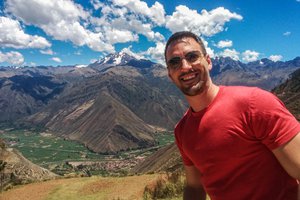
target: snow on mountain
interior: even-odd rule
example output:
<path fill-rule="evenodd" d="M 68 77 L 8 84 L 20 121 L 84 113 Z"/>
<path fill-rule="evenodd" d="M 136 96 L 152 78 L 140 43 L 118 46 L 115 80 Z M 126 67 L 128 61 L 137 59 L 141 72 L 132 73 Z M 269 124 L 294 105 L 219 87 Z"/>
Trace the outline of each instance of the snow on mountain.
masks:
<path fill-rule="evenodd" d="M 109 54 L 105 57 L 98 61 L 89 65 L 89 67 L 94 68 L 98 70 L 103 71 L 110 68 L 110 67 L 117 66 L 130 66 L 135 68 L 144 69 L 150 68 L 157 64 L 151 61 L 150 60 L 137 58 L 124 52 L 118 52 L 120 53 Z"/>
<path fill-rule="evenodd" d="M 79 68 L 83 68 L 89 66 L 87 65 L 77 65 L 74 67 Z"/>
<path fill-rule="evenodd" d="M 122 52 L 118 52 L 120 53 L 109 54 L 105 57 L 96 63 L 99 64 L 104 64 L 119 65 L 123 65 L 127 64 L 130 60 L 136 60 L 136 58 L 127 54 L 128 53 Z"/>

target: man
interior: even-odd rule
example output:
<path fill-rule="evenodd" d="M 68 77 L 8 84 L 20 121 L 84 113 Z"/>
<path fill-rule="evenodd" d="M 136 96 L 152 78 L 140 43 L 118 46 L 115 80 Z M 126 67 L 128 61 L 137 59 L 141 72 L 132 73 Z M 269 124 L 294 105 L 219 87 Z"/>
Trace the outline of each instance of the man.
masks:
<path fill-rule="evenodd" d="M 213 66 L 201 40 L 193 33 L 184 31 L 173 34 L 169 39 L 165 48 L 165 58 L 167 65 L 169 77 L 183 93 L 190 106 L 188 110 L 175 128 L 176 143 L 181 153 L 185 168 L 187 185 L 184 194 L 184 199 L 189 200 L 198 199 L 206 199 L 206 192 L 212 200 L 296 200 L 298 192 L 298 180 L 300 180 L 300 124 L 287 110 L 281 102 L 273 94 L 254 87 L 230 86 L 217 86 L 212 82 L 209 72 Z"/>

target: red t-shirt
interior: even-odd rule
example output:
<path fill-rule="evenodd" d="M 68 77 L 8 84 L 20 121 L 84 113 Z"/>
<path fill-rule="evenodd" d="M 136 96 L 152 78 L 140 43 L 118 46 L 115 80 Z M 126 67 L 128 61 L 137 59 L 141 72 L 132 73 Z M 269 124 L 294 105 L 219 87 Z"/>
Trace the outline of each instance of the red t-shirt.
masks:
<path fill-rule="evenodd" d="M 201 172 L 201 181 L 206 191 L 212 200 L 292 200 L 296 199 L 297 191 L 297 181 L 288 175 L 279 163 L 271 151 L 292 139 L 300 130 L 300 124 L 286 108 L 279 99 L 270 93 L 254 87 L 245 87 L 233 86 L 229 87 L 221 86 L 216 97 L 210 105 L 205 109 L 199 112 L 193 113 L 190 108 L 175 128 L 175 137 L 185 165 L 194 165 Z"/>

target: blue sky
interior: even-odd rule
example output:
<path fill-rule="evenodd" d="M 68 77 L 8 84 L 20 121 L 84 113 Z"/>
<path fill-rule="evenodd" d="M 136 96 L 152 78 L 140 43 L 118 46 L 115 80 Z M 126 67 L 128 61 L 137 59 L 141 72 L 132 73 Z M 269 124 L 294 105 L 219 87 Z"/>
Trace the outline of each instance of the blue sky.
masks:
<path fill-rule="evenodd" d="M 163 64 L 163 57 L 164 45 L 169 36 L 176 31 L 185 30 L 193 31 L 204 40 L 211 57 L 222 56 L 229 56 L 234 59 L 244 62 L 250 62 L 265 58 L 284 61 L 293 59 L 300 55 L 300 0 L 210 0 L 182 0 L 178 1 L 164 0 L 75 0 L 0 0 L 0 66 L 77 65 L 87 65 L 111 53 L 123 51 L 140 58 L 146 58 Z"/>

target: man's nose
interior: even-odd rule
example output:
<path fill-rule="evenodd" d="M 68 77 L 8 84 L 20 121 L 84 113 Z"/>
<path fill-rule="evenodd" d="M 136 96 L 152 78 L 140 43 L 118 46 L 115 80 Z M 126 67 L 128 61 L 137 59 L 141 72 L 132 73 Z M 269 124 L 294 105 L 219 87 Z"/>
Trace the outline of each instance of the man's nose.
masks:
<path fill-rule="evenodd" d="M 186 59 L 182 59 L 182 63 L 181 68 L 183 70 L 188 70 L 193 67 L 191 65 Z"/>

